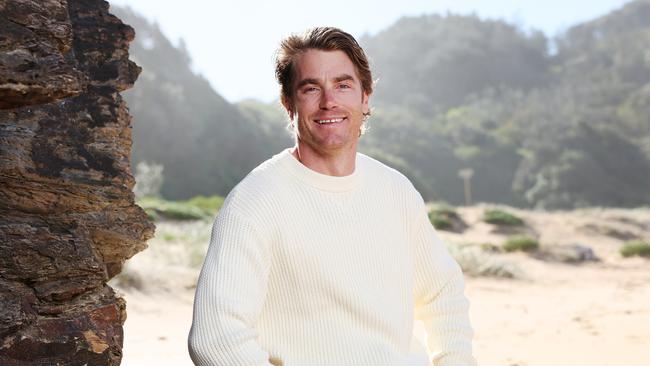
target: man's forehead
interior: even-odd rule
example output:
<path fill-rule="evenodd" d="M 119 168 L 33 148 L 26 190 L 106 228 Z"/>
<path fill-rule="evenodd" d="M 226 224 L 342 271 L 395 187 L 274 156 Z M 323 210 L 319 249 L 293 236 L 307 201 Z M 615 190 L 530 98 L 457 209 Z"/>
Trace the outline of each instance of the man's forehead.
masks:
<path fill-rule="evenodd" d="M 340 50 L 324 50 L 310 49 L 297 56 L 295 62 L 296 82 L 300 83 L 303 79 L 335 79 L 339 80 L 350 79 L 358 80 L 359 77 L 355 66 L 346 53 Z"/>

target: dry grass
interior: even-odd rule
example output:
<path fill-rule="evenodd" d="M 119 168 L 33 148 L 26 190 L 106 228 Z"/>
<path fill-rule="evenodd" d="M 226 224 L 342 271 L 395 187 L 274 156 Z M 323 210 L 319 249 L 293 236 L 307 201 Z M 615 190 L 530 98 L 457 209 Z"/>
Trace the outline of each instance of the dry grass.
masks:
<path fill-rule="evenodd" d="M 485 250 L 484 245 L 464 244 L 448 244 L 449 251 L 461 267 L 464 273 L 471 276 L 478 276 L 495 277 L 515 279 L 520 279 L 525 277 L 524 271 L 516 263 L 503 258 L 498 255 Z"/>
<path fill-rule="evenodd" d="M 151 292 L 161 289 L 175 292 L 178 288 L 186 288 L 194 286 L 209 243 L 212 225 L 212 218 L 203 220 L 183 221 L 160 221 L 156 223 L 157 228 L 154 238 L 148 242 L 149 247 L 128 261 L 120 274 L 110 281 L 110 284 L 125 290 L 130 288 L 145 292 Z"/>

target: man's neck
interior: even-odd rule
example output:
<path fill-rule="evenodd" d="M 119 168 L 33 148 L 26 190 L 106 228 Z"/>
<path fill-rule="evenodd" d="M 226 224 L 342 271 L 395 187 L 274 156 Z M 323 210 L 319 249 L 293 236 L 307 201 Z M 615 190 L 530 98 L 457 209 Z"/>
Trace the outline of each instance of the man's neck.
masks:
<path fill-rule="evenodd" d="M 338 151 L 330 153 L 317 151 L 298 143 L 292 148 L 291 153 L 305 166 L 319 173 L 332 176 L 347 176 L 352 174 L 355 170 L 356 154 L 356 146 L 352 146 L 348 149 Z"/>

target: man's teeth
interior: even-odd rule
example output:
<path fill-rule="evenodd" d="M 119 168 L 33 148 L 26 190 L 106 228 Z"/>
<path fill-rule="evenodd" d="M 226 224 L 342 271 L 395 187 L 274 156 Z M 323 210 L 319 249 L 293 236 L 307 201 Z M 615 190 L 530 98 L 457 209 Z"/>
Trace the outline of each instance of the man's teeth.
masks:
<path fill-rule="evenodd" d="M 339 118 L 335 119 L 330 119 L 322 120 L 318 120 L 316 121 L 320 124 L 331 123 L 337 123 L 343 121 L 343 118 Z"/>

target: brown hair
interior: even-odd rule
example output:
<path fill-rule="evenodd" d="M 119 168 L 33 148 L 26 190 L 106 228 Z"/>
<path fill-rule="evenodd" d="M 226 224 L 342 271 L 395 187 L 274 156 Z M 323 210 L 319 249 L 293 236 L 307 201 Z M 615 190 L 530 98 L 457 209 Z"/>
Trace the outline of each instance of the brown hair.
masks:
<path fill-rule="evenodd" d="M 318 27 L 307 30 L 303 35 L 292 35 L 281 41 L 280 46 L 276 54 L 276 68 L 275 72 L 276 78 L 281 88 L 280 93 L 282 104 L 293 110 L 293 84 L 295 75 L 294 64 L 296 56 L 310 49 L 315 49 L 328 51 L 337 50 L 345 52 L 354 65 L 361 82 L 362 89 L 367 95 L 371 95 L 373 90 L 373 85 L 371 72 L 367 58 L 362 48 L 351 35 L 335 27 Z"/>

